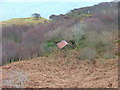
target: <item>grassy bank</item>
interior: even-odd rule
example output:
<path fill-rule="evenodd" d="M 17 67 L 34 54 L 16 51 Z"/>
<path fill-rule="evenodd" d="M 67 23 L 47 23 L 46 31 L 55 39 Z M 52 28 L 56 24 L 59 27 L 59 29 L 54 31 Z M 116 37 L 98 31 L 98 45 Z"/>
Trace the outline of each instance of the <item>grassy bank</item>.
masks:
<path fill-rule="evenodd" d="M 44 18 L 43 17 L 37 20 L 34 19 L 36 18 L 30 17 L 26 18 L 18 18 L 8 19 L 10 20 L 0 22 L 0 25 L 4 26 L 15 25 L 35 25 L 41 23 L 49 22 L 49 20 Z"/>

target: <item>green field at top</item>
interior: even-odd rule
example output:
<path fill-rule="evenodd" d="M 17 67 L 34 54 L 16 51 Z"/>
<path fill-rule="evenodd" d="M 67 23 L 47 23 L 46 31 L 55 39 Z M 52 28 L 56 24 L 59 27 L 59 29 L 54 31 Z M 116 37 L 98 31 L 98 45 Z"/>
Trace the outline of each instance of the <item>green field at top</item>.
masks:
<path fill-rule="evenodd" d="M 15 25 L 35 25 L 41 23 L 49 22 L 49 20 L 42 17 L 36 20 L 34 17 L 29 17 L 27 18 L 15 18 L 4 21 L 2 21 L 1 20 L 0 25 L 4 26 Z"/>

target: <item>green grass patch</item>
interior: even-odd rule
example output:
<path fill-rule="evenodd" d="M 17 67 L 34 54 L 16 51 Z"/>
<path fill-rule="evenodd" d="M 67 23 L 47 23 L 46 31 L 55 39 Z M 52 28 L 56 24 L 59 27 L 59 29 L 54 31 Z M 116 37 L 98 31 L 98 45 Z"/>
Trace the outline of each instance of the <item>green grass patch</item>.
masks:
<path fill-rule="evenodd" d="M 8 19 L 10 20 L 0 22 L 0 25 L 4 26 L 15 25 L 35 25 L 41 23 L 49 22 L 49 20 L 44 18 L 39 18 L 41 19 L 36 20 L 32 17 L 27 17 L 29 18 L 18 18 Z"/>

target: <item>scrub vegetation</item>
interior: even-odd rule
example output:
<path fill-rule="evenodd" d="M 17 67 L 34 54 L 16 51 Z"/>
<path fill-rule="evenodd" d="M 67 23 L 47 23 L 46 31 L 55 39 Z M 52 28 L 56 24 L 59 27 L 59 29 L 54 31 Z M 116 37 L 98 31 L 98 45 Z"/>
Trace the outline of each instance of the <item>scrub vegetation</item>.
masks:
<path fill-rule="evenodd" d="M 102 3 L 89 7 L 80 8 L 76 9 L 70 11 L 64 15 L 63 14 L 57 15 L 51 15 L 49 20 L 42 18 L 38 19 L 38 17 L 23 18 L 17 19 L 13 19 L 1 22 L 2 28 L 2 39 L 0 40 L 0 44 L 2 51 L 2 61 L 0 69 L 0 75 L 2 75 L 2 84 L 0 88 L 118 88 L 118 57 L 120 53 L 118 50 L 118 44 L 120 43 L 120 39 L 118 29 L 118 2 L 105 2 L 107 3 Z M 70 45 L 63 48 L 59 49 L 56 44 L 62 40 L 67 41 Z"/>
<path fill-rule="evenodd" d="M 117 20 L 118 14 L 117 3 L 115 2 L 110 2 L 108 3 L 101 3 L 97 5 L 83 8 L 75 9 L 69 12 L 64 15 L 63 14 L 56 16 L 58 15 L 52 15 L 50 16 L 51 20 L 46 20 L 48 19 L 41 18 L 37 20 L 33 18 L 29 18 L 13 19 L 7 21 L 3 21 L 2 24 L 2 52 L 2 58 L 3 64 L 5 64 L 16 61 L 20 60 L 31 59 L 37 57 L 43 56 L 51 53 L 57 49 L 58 49 L 56 45 L 56 44 L 62 40 L 66 40 L 68 42 L 73 45 L 74 49 L 80 52 L 80 54 L 76 57 L 82 60 L 84 59 L 88 59 L 93 60 L 96 58 L 112 58 L 116 57 L 117 53 L 117 51 L 116 47 L 117 43 L 116 40 L 118 40 L 118 24 Z M 70 48 L 65 49 L 69 51 Z M 102 5 L 103 7 L 100 6 Z"/>

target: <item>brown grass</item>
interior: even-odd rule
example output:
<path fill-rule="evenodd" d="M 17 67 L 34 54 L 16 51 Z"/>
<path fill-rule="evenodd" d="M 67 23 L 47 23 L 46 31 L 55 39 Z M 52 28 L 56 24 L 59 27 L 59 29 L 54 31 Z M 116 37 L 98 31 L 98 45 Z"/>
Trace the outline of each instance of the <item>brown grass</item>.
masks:
<path fill-rule="evenodd" d="M 19 71 L 23 73 L 27 76 L 27 81 L 26 79 L 24 87 L 29 88 L 117 88 L 118 86 L 118 69 L 117 65 L 118 59 L 111 59 L 107 60 L 107 59 L 102 60 L 104 59 L 95 60 L 94 64 L 90 62 L 92 61 L 86 60 L 79 60 L 76 58 L 75 57 L 76 51 L 72 50 L 70 50 L 68 55 L 66 58 L 61 51 L 57 51 L 57 54 L 53 54 L 48 56 L 36 58 L 36 59 L 29 60 L 12 63 L 4 66 L 0 67 L 2 69 L 3 81 L 7 79 L 10 79 L 8 75 L 13 71 L 19 70 Z M 7 87 L 4 83 L 2 86 L 3 87 Z"/>

